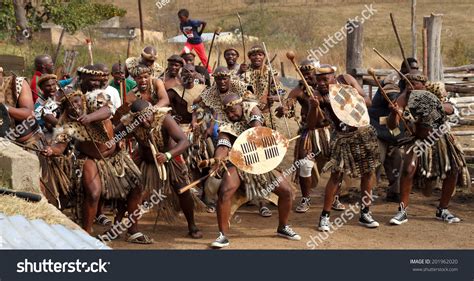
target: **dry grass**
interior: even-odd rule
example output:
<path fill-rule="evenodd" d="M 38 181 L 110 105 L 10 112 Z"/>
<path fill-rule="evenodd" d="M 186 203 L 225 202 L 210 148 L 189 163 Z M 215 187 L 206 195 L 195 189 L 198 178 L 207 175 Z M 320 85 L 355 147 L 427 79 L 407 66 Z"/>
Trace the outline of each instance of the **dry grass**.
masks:
<path fill-rule="evenodd" d="M 40 202 L 34 203 L 28 202 L 22 199 L 12 196 L 0 196 L 0 212 L 8 216 L 21 215 L 25 217 L 30 220 L 40 219 L 44 220 L 47 224 L 60 224 L 68 227 L 74 229 L 80 228 L 70 220 L 57 209 L 53 206 L 48 203 L 46 199 L 43 198 Z"/>
<path fill-rule="evenodd" d="M 166 38 L 179 34 L 176 12 L 185 6 L 190 10 L 192 18 L 199 18 L 208 22 L 207 31 L 213 31 L 218 25 L 225 31 L 233 31 L 239 27 L 236 12 L 240 12 L 246 33 L 258 37 L 267 44 L 270 52 L 279 54 L 274 66 L 280 67 L 280 59 L 285 65 L 286 72 L 290 75 L 295 76 L 291 66 L 285 56 L 286 50 L 291 49 L 296 51 L 298 60 L 306 57 L 308 49 L 320 47 L 324 39 L 341 29 L 347 20 L 360 14 L 367 2 L 354 0 L 346 1 L 342 4 L 329 3 L 318 3 L 318 1 L 286 0 L 265 1 L 270 5 L 259 5 L 260 1 L 238 0 L 212 0 L 212 6 L 209 1 L 173 0 L 161 9 L 155 7 L 156 0 L 143 0 L 144 24 L 147 29 L 163 31 Z M 473 22 L 474 7 L 471 0 L 442 1 L 436 0 L 418 0 L 417 10 L 418 46 L 417 55 L 421 58 L 421 32 L 423 16 L 433 13 L 443 13 L 442 51 L 444 56 L 444 65 L 450 66 L 459 62 L 472 62 L 474 55 Z M 364 40 L 363 63 L 365 67 L 388 68 L 373 52 L 372 47 L 377 48 L 397 65 L 401 60 L 400 52 L 390 22 L 389 13 L 394 12 L 406 54 L 411 54 L 410 11 L 410 0 L 400 0 L 398 1 L 374 1 L 373 6 L 377 11 L 364 25 Z M 95 61 L 110 64 L 117 62 L 120 56 L 123 60 L 126 54 L 127 42 L 96 40 L 94 48 Z M 35 42 L 28 46 L 21 47 L 0 45 L 3 53 L 16 53 L 27 57 L 26 63 L 30 67 L 34 54 L 45 52 L 53 53 L 54 46 L 46 46 L 41 43 Z M 321 60 L 338 66 L 340 70 L 345 70 L 345 53 L 346 43 L 344 39 L 327 53 Z M 122 19 L 123 26 L 138 26 L 137 1 L 106 0 L 126 9 L 128 14 Z M 165 62 L 166 57 L 180 50 L 181 44 L 172 45 L 160 42 L 150 42 L 159 48 L 159 63 Z M 77 48 L 80 52 L 77 64 L 88 64 L 88 59 L 85 45 Z M 138 39 L 133 42 L 131 54 L 136 56 L 143 46 Z M 212 54 L 211 66 L 216 59 L 216 54 Z M 234 3 L 238 8 L 234 8 L 228 3 Z M 237 48 L 242 51 L 240 43 Z M 299 4 L 308 1 L 307 5 Z"/>

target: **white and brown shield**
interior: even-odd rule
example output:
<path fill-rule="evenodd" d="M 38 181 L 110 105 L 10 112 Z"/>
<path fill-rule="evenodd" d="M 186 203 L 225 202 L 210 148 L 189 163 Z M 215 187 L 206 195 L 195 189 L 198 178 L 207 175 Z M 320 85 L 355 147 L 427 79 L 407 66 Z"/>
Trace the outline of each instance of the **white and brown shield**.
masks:
<path fill-rule="evenodd" d="M 335 114 L 341 121 L 350 126 L 355 127 L 363 127 L 369 125 L 370 121 L 367 108 L 364 100 L 362 96 L 360 96 L 357 90 L 351 86 L 347 85 L 339 84 L 331 84 L 329 88 L 330 102 L 333 110 Z"/>
<path fill-rule="evenodd" d="M 277 167 L 282 161 L 287 151 L 289 141 L 280 133 L 267 127 L 254 127 L 243 132 L 235 141 L 232 148 L 229 153 L 229 160 L 239 169 L 251 174 L 263 174 L 271 171 Z"/>

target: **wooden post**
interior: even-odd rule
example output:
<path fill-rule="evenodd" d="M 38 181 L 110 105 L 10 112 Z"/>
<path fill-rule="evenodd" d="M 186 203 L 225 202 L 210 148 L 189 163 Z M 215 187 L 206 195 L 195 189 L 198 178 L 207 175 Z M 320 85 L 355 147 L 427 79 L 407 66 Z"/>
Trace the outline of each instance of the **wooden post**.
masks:
<path fill-rule="evenodd" d="M 144 43 L 144 37 L 143 22 L 142 11 L 141 0 L 138 0 L 139 17 L 140 23 L 141 40 L 142 43 Z"/>
<path fill-rule="evenodd" d="M 280 62 L 281 68 L 281 75 L 282 77 L 286 77 L 284 67 L 284 63 L 282 62 Z"/>
<path fill-rule="evenodd" d="M 416 0 L 412 0 L 411 13 L 411 23 L 412 41 L 412 57 L 415 58 L 417 57 L 417 46 L 416 27 Z"/>
<path fill-rule="evenodd" d="M 422 41 L 423 47 L 423 74 L 426 76 L 428 76 L 427 65 L 428 65 L 427 61 L 428 57 L 427 44 L 427 30 L 424 26 L 422 36 L 423 43 Z"/>
<path fill-rule="evenodd" d="M 431 14 L 429 17 L 425 16 L 424 19 L 424 26 L 427 30 L 427 75 L 429 80 L 434 81 L 443 81 L 443 70 L 441 52 L 441 38 L 442 18 L 442 14 Z"/>
<path fill-rule="evenodd" d="M 362 76 L 356 76 L 356 69 L 362 67 L 363 35 L 363 27 L 360 22 L 354 21 L 348 21 L 347 30 L 347 41 L 346 64 L 346 72 L 354 76 L 362 86 Z M 353 29 L 349 28 L 350 25 Z M 350 29 L 353 32 L 349 32 Z"/>

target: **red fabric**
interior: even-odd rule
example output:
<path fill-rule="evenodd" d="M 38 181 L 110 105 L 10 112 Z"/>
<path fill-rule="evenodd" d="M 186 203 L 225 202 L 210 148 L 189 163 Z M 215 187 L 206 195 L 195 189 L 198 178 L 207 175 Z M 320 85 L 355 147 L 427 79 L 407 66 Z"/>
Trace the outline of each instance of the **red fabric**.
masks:
<path fill-rule="evenodd" d="M 184 47 L 182 51 L 182 53 L 187 52 L 185 51 L 190 52 L 194 49 L 204 67 L 207 65 L 208 60 L 205 48 L 204 43 L 196 44 L 192 44 L 188 42 L 186 42 Z M 210 73 L 211 75 L 212 71 L 210 65 L 208 65 L 207 69 L 208 73 Z"/>
<path fill-rule="evenodd" d="M 37 82 L 38 78 L 42 75 L 42 73 L 36 70 L 31 80 L 30 86 L 32 94 L 33 99 L 33 103 L 36 103 L 37 98 L 38 100 L 38 95 L 39 87 L 37 86 Z"/>

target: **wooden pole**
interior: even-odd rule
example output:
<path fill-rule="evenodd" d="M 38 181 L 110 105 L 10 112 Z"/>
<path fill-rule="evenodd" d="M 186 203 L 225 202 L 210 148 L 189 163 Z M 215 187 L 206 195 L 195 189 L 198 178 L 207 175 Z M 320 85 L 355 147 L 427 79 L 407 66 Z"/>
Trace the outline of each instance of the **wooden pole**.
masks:
<path fill-rule="evenodd" d="M 142 11 L 141 0 L 138 0 L 139 17 L 140 23 L 141 40 L 142 43 L 144 43 L 144 37 L 143 20 Z"/>
<path fill-rule="evenodd" d="M 415 58 L 417 57 L 417 45 L 416 26 L 416 0 L 412 0 L 411 13 L 411 23 L 412 41 L 412 57 Z"/>
<path fill-rule="evenodd" d="M 363 60 L 362 61 L 363 41 L 363 27 L 361 23 L 357 21 L 348 21 L 347 43 L 346 62 L 346 72 L 354 76 L 362 86 L 362 76 L 356 76 L 355 73 L 356 68 L 361 68 Z M 353 26 L 353 31 L 349 32 L 350 29 L 349 26 Z"/>
<path fill-rule="evenodd" d="M 406 58 L 402 42 L 398 32 L 394 17 L 392 13 L 390 13 L 390 16 L 393 29 L 396 36 L 397 41 L 401 52 L 404 63 L 407 69 L 410 69 L 410 65 L 408 62 L 407 58 Z"/>
<path fill-rule="evenodd" d="M 441 40 L 442 18 L 442 14 L 432 14 L 428 17 L 424 17 L 424 23 L 427 30 L 427 72 L 428 80 L 433 81 L 443 81 L 443 70 L 441 52 Z"/>
<path fill-rule="evenodd" d="M 428 57 L 427 42 L 427 30 L 424 26 L 423 30 L 423 34 L 422 32 L 423 38 L 422 36 L 423 43 L 422 41 L 423 47 L 423 74 L 426 76 L 428 76 L 427 65 L 428 65 L 427 61 Z"/>
<path fill-rule="evenodd" d="M 284 64 L 283 62 L 280 62 L 281 70 L 281 75 L 282 77 L 286 77 L 285 73 Z"/>

